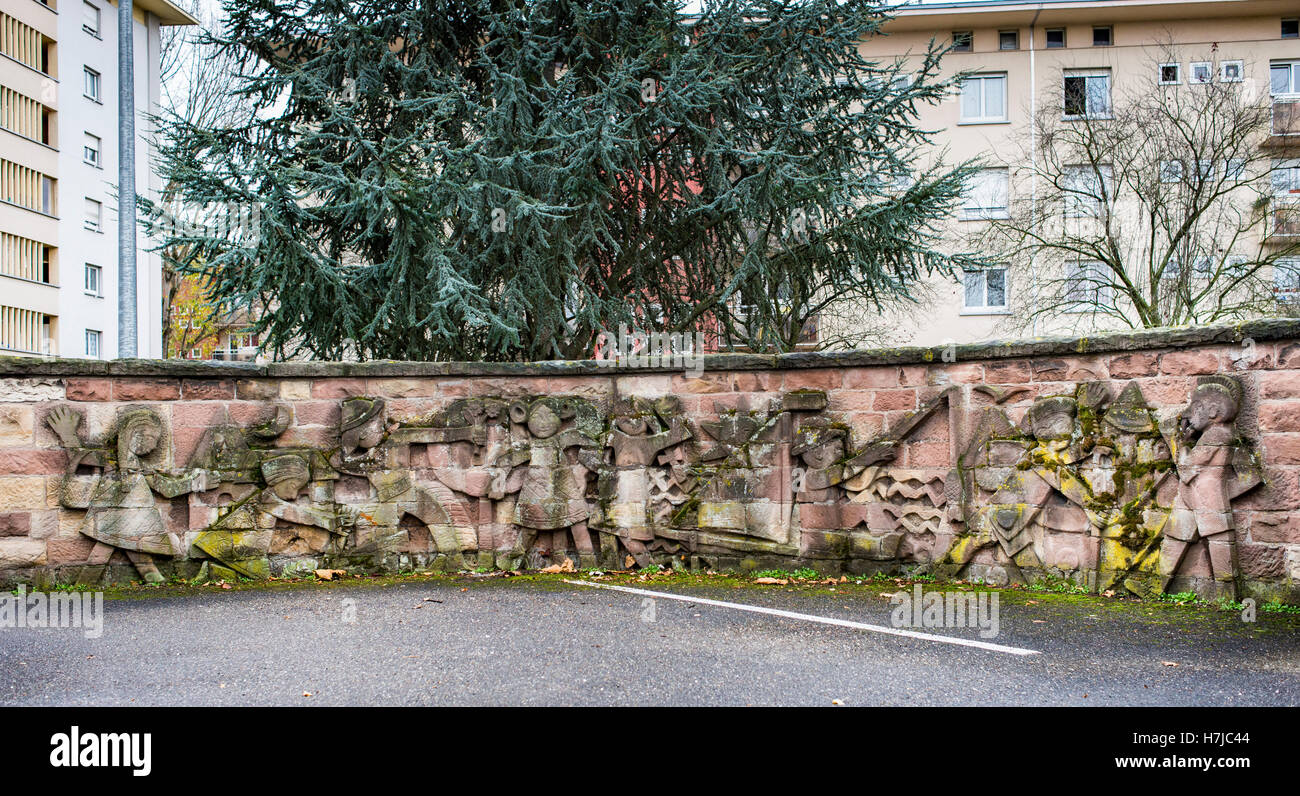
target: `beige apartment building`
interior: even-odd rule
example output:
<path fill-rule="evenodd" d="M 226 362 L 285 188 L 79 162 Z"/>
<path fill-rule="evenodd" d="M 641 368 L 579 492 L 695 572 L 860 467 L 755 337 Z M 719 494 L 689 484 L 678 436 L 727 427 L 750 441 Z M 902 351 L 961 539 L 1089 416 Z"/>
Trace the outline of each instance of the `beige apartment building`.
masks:
<path fill-rule="evenodd" d="M 1106 112 L 1113 93 L 1216 81 L 1239 82 L 1244 93 L 1268 98 L 1274 109 L 1272 133 L 1259 143 L 1286 169 L 1273 178 L 1279 204 L 1300 198 L 1300 89 L 1300 4 L 1290 0 L 1069 0 L 920 3 L 898 9 L 882 35 L 863 43 L 863 54 L 882 63 L 924 52 L 932 39 L 957 42 L 959 49 L 944 58 L 945 73 L 976 72 L 952 100 L 923 110 L 920 125 L 938 131 L 935 142 L 950 163 L 980 157 L 992 168 L 982 174 L 949 229 L 955 241 L 1006 209 L 1010 198 L 1027 196 L 1036 188 L 1016 163 L 1034 149 L 1026 146 L 1036 114 L 1046 102 L 1060 103 L 1067 94 L 1088 106 L 1079 113 Z M 1077 330 L 1074 318 L 1042 321 L 1024 329 L 1011 322 L 1020 302 L 1030 300 L 1002 270 L 965 274 L 964 282 L 931 280 L 929 293 L 915 311 L 891 321 L 888 330 L 893 343 L 931 346 L 1021 335 L 1041 335 Z M 1278 290 L 1294 292 L 1300 263 L 1293 270 L 1277 269 Z M 1278 241 L 1300 234 L 1300 228 L 1278 224 Z M 1099 325 L 1123 326 L 1112 318 Z"/>
<path fill-rule="evenodd" d="M 118 137 L 117 5 L 105 0 L 0 0 L 0 354 L 112 358 L 117 352 L 117 270 L 116 197 Z M 137 191 L 143 195 L 155 195 L 160 185 L 153 171 L 148 114 L 157 110 L 160 90 L 160 43 L 162 26 L 195 24 L 195 19 L 165 0 L 134 0 Z M 160 357 L 161 260 L 141 235 L 137 249 L 139 356 Z"/>

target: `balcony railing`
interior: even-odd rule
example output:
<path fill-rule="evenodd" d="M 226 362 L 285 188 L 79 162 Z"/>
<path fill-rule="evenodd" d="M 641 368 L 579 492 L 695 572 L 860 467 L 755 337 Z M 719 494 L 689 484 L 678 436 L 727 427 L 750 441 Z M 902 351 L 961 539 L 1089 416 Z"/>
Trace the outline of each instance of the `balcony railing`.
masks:
<path fill-rule="evenodd" d="M 1273 136 L 1300 136 L 1300 94 L 1282 94 L 1273 96 L 1272 103 L 1272 121 L 1271 132 Z"/>
<path fill-rule="evenodd" d="M 257 347 L 254 346 L 250 347 L 241 347 L 234 349 L 217 349 L 212 352 L 212 360 L 225 361 L 251 361 L 255 360 L 257 353 Z"/>

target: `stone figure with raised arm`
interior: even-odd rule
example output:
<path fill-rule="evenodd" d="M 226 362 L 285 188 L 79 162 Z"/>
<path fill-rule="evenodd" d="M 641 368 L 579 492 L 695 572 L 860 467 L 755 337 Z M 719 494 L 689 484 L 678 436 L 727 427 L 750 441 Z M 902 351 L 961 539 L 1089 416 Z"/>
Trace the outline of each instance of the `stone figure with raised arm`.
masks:
<path fill-rule="evenodd" d="M 60 504 L 67 508 L 87 510 L 80 532 L 96 541 L 76 582 L 90 584 L 99 580 L 115 548 L 123 551 L 146 582 L 157 583 L 165 580 L 153 557 L 184 558 L 189 549 L 180 532 L 168 531 L 154 494 L 167 498 L 208 489 L 211 479 L 206 471 L 197 470 L 176 474 L 162 471 L 144 461 L 157 450 L 165 435 L 162 420 L 154 410 L 146 408 L 127 409 L 117 416 L 113 430 L 101 445 L 87 445 L 77 433 L 83 416 L 72 408 L 60 406 L 52 410 L 47 421 L 68 453 L 69 462 L 59 493 Z M 77 471 L 84 466 L 99 471 L 93 476 L 80 476 Z"/>

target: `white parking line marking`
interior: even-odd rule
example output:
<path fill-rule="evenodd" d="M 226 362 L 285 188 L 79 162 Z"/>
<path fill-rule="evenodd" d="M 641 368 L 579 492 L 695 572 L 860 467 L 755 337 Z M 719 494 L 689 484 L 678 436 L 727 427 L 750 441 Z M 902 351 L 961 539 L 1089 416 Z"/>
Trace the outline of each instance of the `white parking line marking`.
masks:
<path fill-rule="evenodd" d="M 983 641 L 931 634 L 908 630 L 764 607 L 661 592 L 614 585 L 567 579 L 563 581 L 570 584 L 612 590 L 664 599 L 695 603 L 855 629 L 863 630 L 936 642 L 977 648 L 997 652 L 1022 656 L 1039 654 L 1039 651 L 995 644 Z"/>

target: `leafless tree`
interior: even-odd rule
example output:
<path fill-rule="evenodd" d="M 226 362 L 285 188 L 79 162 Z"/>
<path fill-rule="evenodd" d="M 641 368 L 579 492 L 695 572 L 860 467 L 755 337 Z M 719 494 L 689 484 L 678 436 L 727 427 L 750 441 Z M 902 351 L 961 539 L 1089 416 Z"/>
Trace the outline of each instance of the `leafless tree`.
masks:
<path fill-rule="evenodd" d="M 1213 54 L 1197 58 L 1166 46 L 1152 60 L 1149 82 L 1129 80 L 1130 89 L 1112 96 L 1109 79 L 1063 74 L 1061 96 L 1035 113 L 1031 143 L 1022 143 L 1023 157 L 1008 167 L 1017 190 L 1008 201 L 1006 217 L 993 220 L 981 233 L 984 251 L 1007 263 L 1018 306 L 1009 325 L 1082 331 L 1102 327 L 1154 327 L 1188 325 L 1296 312 L 1295 306 L 1276 287 L 1294 278 L 1289 259 L 1300 252 L 1300 238 L 1283 234 L 1293 228 L 1292 207 L 1276 195 L 1279 178 L 1286 175 L 1271 132 L 1272 112 L 1268 91 L 1245 79 L 1247 64 L 1216 62 Z M 1210 65 L 1191 74 L 1162 67 L 1199 62 Z"/>
<path fill-rule="evenodd" d="M 246 120 L 252 112 L 250 102 L 238 92 L 241 82 L 241 68 L 234 58 L 208 41 L 208 34 L 220 25 L 219 8 L 203 0 L 175 0 L 176 4 L 200 21 L 200 26 L 171 26 L 163 28 L 161 46 L 161 78 L 160 107 L 156 115 L 154 129 L 169 129 L 168 120 L 183 119 L 195 124 L 218 127 L 235 125 Z M 194 344 L 173 338 L 181 328 L 196 329 L 200 339 L 212 337 L 228 325 L 221 318 L 222 310 L 202 299 L 202 285 L 192 285 L 184 291 L 180 266 L 194 255 L 192 248 L 181 243 L 174 243 L 162 249 L 163 287 L 163 350 L 169 355 L 183 355 Z M 169 219 L 185 213 L 170 205 L 174 175 L 163 174 L 166 184 L 163 191 L 161 212 Z M 185 303 L 183 322 L 174 318 L 178 303 Z"/>
<path fill-rule="evenodd" d="M 809 334 L 810 342 L 800 346 L 801 349 L 831 351 L 904 345 L 911 342 L 909 330 L 916 328 L 931 311 L 935 302 L 940 300 L 936 288 L 940 283 L 936 281 L 925 281 L 912 284 L 908 295 L 877 306 L 868 302 L 845 300 L 828 301 L 822 304 L 812 323 L 815 328 L 815 337 Z"/>

